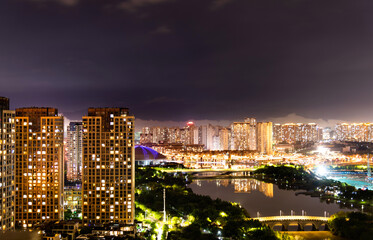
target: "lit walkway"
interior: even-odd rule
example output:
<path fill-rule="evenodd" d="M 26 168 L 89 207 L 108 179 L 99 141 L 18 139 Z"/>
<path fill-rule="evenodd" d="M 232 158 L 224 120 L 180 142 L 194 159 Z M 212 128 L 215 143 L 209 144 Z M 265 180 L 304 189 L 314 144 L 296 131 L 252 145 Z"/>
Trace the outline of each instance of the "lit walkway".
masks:
<path fill-rule="evenodd" d="M 257 220 L 258 220 L 262 222 L 273 221 L 320 221 L 327 222 L 329 219 L 329 217 L 311 216 L 299 216 L 295 215 L 297 216 L 273 216 L 267 217 L 251 218 Z"/>

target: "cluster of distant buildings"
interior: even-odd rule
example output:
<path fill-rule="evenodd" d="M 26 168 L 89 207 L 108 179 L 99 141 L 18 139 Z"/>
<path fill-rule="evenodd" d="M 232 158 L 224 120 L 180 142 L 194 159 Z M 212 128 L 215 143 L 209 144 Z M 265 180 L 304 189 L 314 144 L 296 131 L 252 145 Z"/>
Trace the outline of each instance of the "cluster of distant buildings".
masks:
<path fill-rule="evenodd" d="M 350 124 L 346 123 L 338 123 L 340 124 L 336 124 L 334 136 L 332 135 L 336 140 L 345 141 L 366 142 L 373 142 L 373 123 L 354 123 Z"/>
<path fill-rule="evenodd" d="M 316 123 L 302 124 L 274 124 L 271 122 L 259 122 L 254 118 L 247 118 L 242 122 L 234 122 L 228 127 L 215 126 L 211 125 L 196 126 L 190 121 L 186 127 L 181 128 L 177 127 L 144 127 L 140 136 L 140 144 L 170 144 L 197 145 L 201 145 L 206 150 L 218 150 L 222 151 L 229 150 L 257 151 L 264 154 L 272 154 L 274 145 L 284 143 L 290 144 L 299 142 L 302 143 L 317 142 L 322 140 L 322 129 Z"/>
<path fill-rule="evenodd" d="M 132 231 L 134 222 L 134 177 L 135 173 L 134 152 L 134 119 L 126 108 L 89 108 L 87 115 L 83 117 L 82 122 L 75 122 L 70 125 L 65 139 L 64 128 L 64 117 L 54 108 L 41 107 L 19 108 L 15 110 L 9 110 L 9 98 L 0 97 L 0 191 L 1 195 L 0 214 L 0 233 L 14 229 L 16 225 L 26 228 L 32 228 L 51 221 L 59 221 L 63 219 L 67 198 L 80 196 L 82 215 L 82 222 L 84 226 L 90 226 L 110 223 L 122 225 L 121 231 Z M 81 182 L 80 188 L 68 195 L 64 194 L 65 180 Z M 65 169 L 67 174 L 65 179 Z"/>
<path fill-rule="evenodd" d="M 230 127 L 215 126 L 210 124 L 201 126 L 197 126 L 192 122 L 188 122 L 186 127 L 144 127 L 140 136 L 140 144 L 144 145 L 159 144 L 180 144 L 194 146 L 201 146 L 207 150 L 249 150 L 254 151 L 258 150 L 264 153 L 271 154 L 273 138 L 272 133 L 272 122 L 257 122 L 255 118 L 247 118 L 242 122 L 233 122 Z"/>
<path fill-rule="evenodd" d="M 353 124 L 342 123 L 336 124 L 335 129 L 321 127 L 315 123 L 298 123 L 274 124 L 271 122 L 257 122 L 255 118 L 247 118 L 242 122 L 234 122 L 228 127 L 216 126 L 209 124 L 200 126 L 196 126 L 193 122 L 188 122 L 185 127 L 143 127 L 139 140 L 140 144 L 154 146 L 158 148 L 163 145 L 182 145 L 187 149 L 195 149 L 215 151 L 237 150 L 250 151 L 255 151 L 265 154 L 270 154 L 275 150 L 280 150 L 294 145 L 303 146 L 314 143 L 334 141 L 373 142 L 373 123 L 351 123 Z"/>

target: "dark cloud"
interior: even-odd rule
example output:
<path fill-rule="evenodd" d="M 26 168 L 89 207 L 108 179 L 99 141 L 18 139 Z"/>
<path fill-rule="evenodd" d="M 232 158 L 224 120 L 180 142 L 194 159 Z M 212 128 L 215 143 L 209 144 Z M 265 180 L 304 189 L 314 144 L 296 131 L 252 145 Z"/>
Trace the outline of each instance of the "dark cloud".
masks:
<path fill-rule="evenodd" d="M 224 6 L 233 1 L 235 0 L 216 0 L 212 2 L 211 7 L 212 10 L 216 10 Z"/>
<path fill-rule="evenodd" d="M 164 25 L 162 26 L 160 26 L 155 29 L 152 31 L 150 32 L 153 34 L 167 34 L 171 33 L 171 29 L 168 27 Z"/>
<path fill-rule="evenodd" d="M 74 6 L 78 4 L 80 0 L 27 0 L 30 1 L 37 3 L 44 3 L 42 4 L 49 3 L 56 3 L 61 4 L 67 6 Z"/>
<path fill-rule="evenodd" d="M 135 11 L 139 8 L 146 6 L 158 4 L 166 2 L 171 0 L 124 0 L 117 6 L 122 9 L 133 12 L 134 11 Z"/>
<path fill-rule="evenodd" d="M 3 0 L 0 10 L 0 94 L 11 98 L 12 107 L 39 105 L 55 106 L 72 118 L 79 118 L 89 106 L 128 106 L 137 117 L 145 119 L 183 121 L 187 119 L 241 119 L 247 116 L 254 116 L 265 119 L 296 113 L 307 118 L 320 119 L 373 119 L 373 96 L 370 92 L 373 86 L 373 16 L 371 12 L 373 1 L 328 0 L 324 1 L 302 0 L 257 0 L 245 1 L 187 0 L 78 0 Z"/>

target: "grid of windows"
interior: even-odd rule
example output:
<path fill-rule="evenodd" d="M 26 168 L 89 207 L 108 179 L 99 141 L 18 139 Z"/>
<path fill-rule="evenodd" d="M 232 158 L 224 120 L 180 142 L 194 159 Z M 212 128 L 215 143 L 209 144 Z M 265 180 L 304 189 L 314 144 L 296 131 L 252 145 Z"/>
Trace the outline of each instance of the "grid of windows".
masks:
<path fill-rule="evenodd" d="M 67 129 L 67 133 L 65 153 L 66 173 L 67 171 L 66 177 L 68 181 L 81 181 L 82 153 L 82 122 L 70 122 L 70 123 Z"/>
<path fill-rule="evenodd" d="M 63 213 L 63 117 L 57 115 L 57 109 L 35 108 L 16 109 L 16 118 L 15 122 L 16 134 L 16 180 L 16 214 L 15 218 L 17 223 L 24 227 L 31 227 L 35 224 L 48 220 L 58 220 L 62 219 Z"/>
<path fill-rule="evenodd" d="M 0 223 L 1 231 L 6 231 L 14 229 L 14 165 L 14 136 L 15 132 L 14 123 L 14 118 L 15 112 L 8 110 L 4 110 L 0 107 L 0 193 L 1 197 L 0 208 Z"/>
<path fill-rule="evenodd" d="M 118 223 L 133 224 L 134 220 L 134 117 L 128 115 L 127 109 L 117 108 L 97 108 L 93 109 L 89 109 L 89 116 L 83 117 L 83 178 L 82 183 L 83 221 L 83 225 L 99 223 Z"/>

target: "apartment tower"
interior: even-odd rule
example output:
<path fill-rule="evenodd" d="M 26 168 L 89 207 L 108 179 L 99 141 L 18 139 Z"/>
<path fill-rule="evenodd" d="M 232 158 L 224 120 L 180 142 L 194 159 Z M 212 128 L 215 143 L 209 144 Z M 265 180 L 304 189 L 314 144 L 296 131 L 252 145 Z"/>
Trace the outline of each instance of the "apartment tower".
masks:
<path fill-rule="evenodd" d="M 254 118 L 246 118 L 244 122 L 235 122 L 231 125 L 232 139 L 231 137 L 232 142 L 231 149 L 234 150 L 257 150 L 256 140 L 256 119 Z"/>
<path fill-rule="evenodd" d="M 15 127 L 16 131 L 15 152 L 16 171 L 15 175 L 16 193 L 16 214 L 15 219 L 17 224 L 24 227 L 31 227 L 43 221 L 55 220 L 59 220 L 63 218 L 63 135 L 64 120 L 62 116 L 58 116 L 58 110 L 54 108 L 41 108 L 33 107 L 31 108 L 22 108 L 16 109 Z"/>
<path fill-rule="evenodd" d="M 83 171 L 82 180 L 83 224 L 86 226 L 91 224 L 116 223 L 131 225 L 134 223 L 134 183 L 135 166 L 134 159 L 134 117 L 129 115 L 128 109 L 124 108 L 88 108 L 88 116 L 83 117 Z"/>
<path fill-rule="evenodd" d="M 66 165 L 66 179 L 69 181 L 81 181 L 82 159 L 82 143 L 83 127 L 82 122 L 70 122 L 67 128 L 66 149 L 65 157 Z"/>
<path fill-rule="evenodd" d="M 257 150 L 261 153 L 268 154 L 266 155 L 270 155 L 272 154 L 273 142 L 273 126 L 272 122 L 258 122 L 257 125 Z"/>
<path fill-rule="evenodd" d="M 14 228 L 14 198 L 15 194 L 14 189 L 14 159 L 15 135 L 14 118 L 15 112 L 9 110 L 9 99 L 4 97 L 0 97 L 0 165 L 0 192 L 1 196 L 0 211 L 0 233 L 15 229 Z"/>

